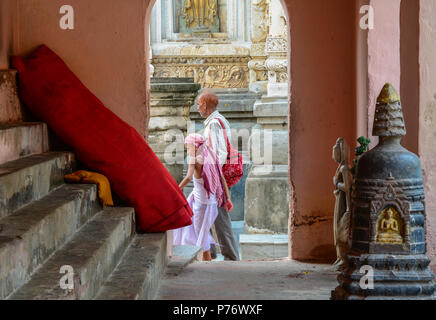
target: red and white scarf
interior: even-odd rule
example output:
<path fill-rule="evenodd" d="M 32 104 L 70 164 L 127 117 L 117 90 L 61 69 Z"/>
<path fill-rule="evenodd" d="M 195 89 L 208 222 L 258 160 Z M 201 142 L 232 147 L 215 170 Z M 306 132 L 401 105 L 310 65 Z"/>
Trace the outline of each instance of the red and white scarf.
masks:
<path fill-rule="evenodd" d="M 202 135 L 195 133 L 188 135 L 185 139 L 184 144 L 194 144 L 197 149 L 196 154 L 202 156 L 203 158 L 202 177 L 204 182 L 204 186 L 207 192 L 208 197 L 210 197 L 210 194 L 214 194 L 218 202 L 218 206 L 220 207 L 224 205 L 226 201 L 224 189 L 221 178 L 222 176 L 222 169 L 218 159 L 217 155 L 213 149 L 206 143 L 206 139 Z"/>

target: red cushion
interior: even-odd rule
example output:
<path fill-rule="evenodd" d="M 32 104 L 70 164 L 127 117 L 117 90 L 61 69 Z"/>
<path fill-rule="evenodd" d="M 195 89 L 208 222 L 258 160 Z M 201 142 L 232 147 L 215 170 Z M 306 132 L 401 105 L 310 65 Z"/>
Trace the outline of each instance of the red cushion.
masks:
<path fill-rule="evenodd" d="M 193 213 L 178 185 L 142 137 L 129 125 L 104 106 L 100 100 L 91 93 L 52 50 L 43 45 L 27 58 L 12 57 L 12 65 L 18 70 L 20 95 L 23 102 L 34 115 L 43 121 L 67 144 L 73 148 L 77 158 L 92 170 L 102 173 L 109 179 L 113 190 L 126 204 L 135 208 L 138 228 L 147 232 L 161 232 L 190 225 Z"/>

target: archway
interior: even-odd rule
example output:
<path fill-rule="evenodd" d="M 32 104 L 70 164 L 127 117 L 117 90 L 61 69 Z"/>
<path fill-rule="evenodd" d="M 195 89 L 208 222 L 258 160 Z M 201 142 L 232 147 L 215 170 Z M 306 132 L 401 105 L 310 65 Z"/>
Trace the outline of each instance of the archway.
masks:
<path fill-rule="evenodd" d="M 356 46 L 356 31 L 348 26 L 355 25 L 358 20 L 357 3 L 341 0 L 330 1 L 328 5 L 320 0 L 309 3 L 298 0 L 281 1 L 291 24 L 287 39 L 291 43 L 292 51 L 287 54 L 290 65 L 290 78 L 289 97 L 293 96 L 289 108 L 289 125 L 290 129 L 289 152 L 290 188 L 289 254 L 292 259 L 321 261 L 334 259 L 335 255 L 332 230 L 333 200 L 331 179 L 335 170 L 335 164 L 331 159 L 331 147 L 335 142 L 337 137 L 341 136 L 351 143 L 356 140 L 356 62 L 355 58 Z M 150 18 L 145 22 L 150 24 Z"/>
<path fill-rule="evenodd" d="M 214 2 L 217 10 L 213 21 L 207 21 L 200 31 L 195 24 L 196 11 L 184 1 L 157 1 L 153 8 L 151 20 L 151 66 L 152 74 L 149 134 L 149 143 L 177 181 L 182 180 L 182 165 L 169 163 L 168 151 L 171 144 L 180 143 L 178 151 L 183 153 L 183 137 L 174 137 L 179 133 L 190 131 L 202 132 L 203 121 L 189 97 L 193 96 L 184 89 L 191 86 L 195 92 L 192 82 L 200 83 L 202 88 L 215 91 L 219 99 L 218 111 L 230 121 L 232 142 L 244 156 L 244 176 L 239 183 L 232 188 L 232 200 L 235 206 L 231 214 L 236 238 L 241 232 L 242 259 L 282 258 L 288 256 L 289 185 L 288 174 L 288 137 L 287 120 L 288 116 L 287 21 L 280 0 L 244 1 L 223 0 Z M 269 246 L 269 251 L 258 247 L 259 238 L 263 244 Z M 163 86 L 170 90 L 163 94 Z M 258 254 L 258 250 L 267 255 Z M 186 79 L 192 77 L 194 81 Z"/>

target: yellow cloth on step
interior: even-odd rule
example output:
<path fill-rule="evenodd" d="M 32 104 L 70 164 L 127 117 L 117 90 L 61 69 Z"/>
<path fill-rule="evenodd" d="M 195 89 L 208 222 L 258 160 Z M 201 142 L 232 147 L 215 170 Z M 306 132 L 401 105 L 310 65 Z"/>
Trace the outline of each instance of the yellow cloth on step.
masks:
<path fill-rule="evenodd" d="M 64 175 L 65 182 L 74 183 L 97 184 L 98 188 L 98 196 L 101 203 L 103 207 L 108 206 L 114 206 L 113 202 L 109 180 L 103 175 L 95 172 L 91 172 L 83 170 L 79 170 L 71 174 Z"/>

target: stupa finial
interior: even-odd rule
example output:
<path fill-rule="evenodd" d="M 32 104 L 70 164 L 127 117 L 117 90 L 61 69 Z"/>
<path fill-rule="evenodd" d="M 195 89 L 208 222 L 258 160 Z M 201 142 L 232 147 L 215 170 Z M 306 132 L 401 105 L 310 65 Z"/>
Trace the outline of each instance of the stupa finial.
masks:
<path fill-rule="evenodd" d="M 374 136 L 402 136 L 406 135 L 406 131 L 404 121 L 402 110 L 401 102 L 398 94 L 390 83 L 386 83 L 380 93 L 377 99 L 375 114 L 374 118 L 373 133 Z"/>

